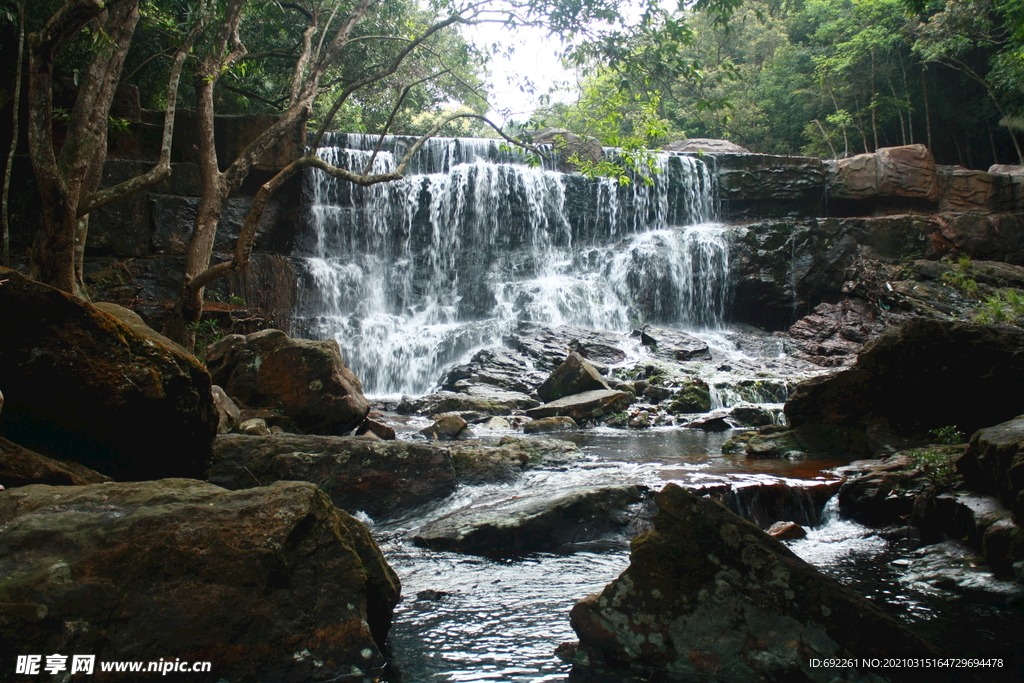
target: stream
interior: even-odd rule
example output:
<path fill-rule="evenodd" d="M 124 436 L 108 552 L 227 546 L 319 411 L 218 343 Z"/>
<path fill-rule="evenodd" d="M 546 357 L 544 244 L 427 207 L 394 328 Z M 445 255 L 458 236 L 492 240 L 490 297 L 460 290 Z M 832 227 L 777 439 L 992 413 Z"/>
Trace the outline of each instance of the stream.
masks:
<path fill-rule="evenodd" d="M 628 538 L 620 537 L 517 557 L 491 558 L 418 548 L 403 538 L 408 531 L 451 510 L 498 495 L 510 497 L 526 491 L 556 495 L 560 490 L 596 483 L 641 483 L 657 488 L 670 481 L 697 488 L 724 483 L 740 488 L 781 481 L 794 488 L 837 479 L 829 470 L 841 463 L 830 461 L 747 460 L 718 454 L 731 432 L 709 433 L 691 429 L 661 428 L 635 431 L 602 428 L 554 435 L 577 443 L 589 458 L 563 471 L 533 470 L 514 484 L 464 487 L 440 505 L 372 527 L 388 560 L 402 578 L 404 599 L 397 607 L 390 637 L 391 648 L 406 681 L 568 681 L 570 666 L 553 655 L 557 645 L 577 639 L 569 624 L 569 611 L 577 600 L 602 589 L 629 565 Z M 836 579 L 880 604 L 884 609 L 952 654 L 1022 656 L 1020 634 L 1024 632 L 1021 610 L 1001 604 L 997 594 L 963 595 L 926 584 L 908 585 L 901 570 L 914 554 L 863 526 L 838 517 L 834 499 L 824 508 L 822 521 L 802 540 L 785 542 L 795 553 Z M 1001 584 L 988 576 L 978 580 Z"/>

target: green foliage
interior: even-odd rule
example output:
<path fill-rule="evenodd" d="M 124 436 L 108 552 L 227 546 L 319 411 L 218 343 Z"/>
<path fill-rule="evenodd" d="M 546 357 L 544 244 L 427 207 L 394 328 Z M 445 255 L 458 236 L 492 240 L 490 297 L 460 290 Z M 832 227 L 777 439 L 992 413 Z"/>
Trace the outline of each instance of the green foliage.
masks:
<path fill-rule="evenodd" d="M 1017 320 L 1024 317 L 1024 298 L 1015 289 L 1003 289 L 983 298 L 981 304 L 975 312 L 974 321 L 984 324 L 1007 323 L 1016 324 Z"/>
<path fill-rule="evenodd" d="M 977 299 L 979 287 L 977 282 L 973 277 L 973 271 L 969 255 L 961 255 L 958 260 L 956 266 L 942 275 L 941 282 L 949 285 L 959 290 L 969 297 Z"/>
<path fill-rule="evenodd" d="M 933 439 L 935 443 L 953 445 L 964 443 L 964 434 L 954 425 L 950 425 L 932 430 L 928 433 Z"/>
<path fill-rule="evenodd" d="M 952 487 L 958 476 L 955 464 L 956 458 L 960 455 L 960 451 L 940 450 L 913 450 L 910 454 L 916 465 L 935 488 L 940 490 Z"/>

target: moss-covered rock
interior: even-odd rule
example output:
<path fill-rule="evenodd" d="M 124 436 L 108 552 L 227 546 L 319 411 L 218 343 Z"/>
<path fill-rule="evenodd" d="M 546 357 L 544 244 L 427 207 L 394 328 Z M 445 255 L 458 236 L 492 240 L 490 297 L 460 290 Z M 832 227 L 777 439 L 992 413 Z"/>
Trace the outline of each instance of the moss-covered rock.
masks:
<path fill-rule="evenodd" d="M 671 401 L 668 407 L 667 411 L 672 414 L 709 412 L 711 405 L 710 389 L 707 383 L 700 379 L 691 379 L 686 381 L 671 396 Z"/>

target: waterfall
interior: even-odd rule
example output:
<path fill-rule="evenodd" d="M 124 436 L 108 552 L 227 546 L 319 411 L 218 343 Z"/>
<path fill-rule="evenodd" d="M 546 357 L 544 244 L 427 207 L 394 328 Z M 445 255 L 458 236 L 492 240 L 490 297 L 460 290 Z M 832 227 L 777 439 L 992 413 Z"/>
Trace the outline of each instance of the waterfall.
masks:
<path fill-rule="evenodd" d="M 611 179 L 588 179 L 529 164 L 522 153 L 493 139 L 430 139 L 407 166 L 405 179 L 364 188 L 333 179 L 317 169 L 305 175 L 305 228 L 294 251 L 305 263 L 294 327 L 301 336 L 337 339 L 345 359 L 370 394 L 422 393 L 434 386 L 446 368 L 486 345 L 498 345 L 520 320 L 620 331 L 645 322 L 699 328 L 720 326 L 729 301 L 727 228 L 710 222 L 713 218 L 713 178 L 701 159 L 660 153 L 650 185 L 639 178 L 624 186 Z M 340 134 L 328 138 L 318 153 L 330 163 L 361 172 L 370 165 L 373 173 L 391 172 L 414 139 L 389 136 L 375 153 L 376 136 Z"/>

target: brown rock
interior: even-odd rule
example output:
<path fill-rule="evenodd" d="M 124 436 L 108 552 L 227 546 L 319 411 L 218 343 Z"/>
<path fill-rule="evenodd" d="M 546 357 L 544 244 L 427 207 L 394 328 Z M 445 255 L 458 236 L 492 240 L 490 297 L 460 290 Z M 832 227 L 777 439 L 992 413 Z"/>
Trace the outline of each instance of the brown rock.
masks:
<path fill-rule="evenodd" d="M 450 439 L 455 438 L 468 428 L 468 422 L 460 416 L 455 414 L 439 415 L 434 423 L 419 432 L 433 439 Z"/>
<path fill-rule="evenodd" d="M 925 145 L 916 144 L 898 147 L 882 148 L 873 153 L 862 154 L 826 164 L 829 176 L 828 183 L 829 196 L 840 199 L 862 199 L 872 197 L 898 197 L 923 199 L 933 202 L 938 200 L 940 191 L 934 158 Z"/>
<path fill-rule="evenodd" d="M 816 670 L 810 667 L 810 659 L 858 656 L 938 656 L 938 651 L 865 599 L 808 565 L 775 539 L 718 504 L 669 483 L 657 497 L 658 512 L 654 518 L 654 530 L 642 533 L 632 541 L 630 567 L 601 592 L 576 604 L 571 613 L 571 624 L 581 640 L 573 674 L 587 680 L 603 671 L 634 675 L 646 680 L 727 682 L 817 680 Z M 875 681 L 878 675 L 872 670 L 851 667 L 830 670 L 828 676 L 846 681 Z M 898 680 L 917 680 L 908 675 Z"/>
<path fill-rule="evenodd" d="M 113 481 L 110 478 L 74 462 L 49 458 L 24 448 L 0 437 L 0 490 L 33 484 L 62 485 L 71 485 L 76 486 Z"/>
<path fill-rule="evenodd" d="M 227 433 L 238 427 L 242 421 L 242 413 L 238 407 L 224 391 L 221 387 L 213 384 L 212 389 L 214 403 L 218 411 L 219 419 L 217 432 L 220 434 Z"/>
<path fill-rule="evenodd" d="M 574 351 L 569 353 L 565 361 L 554 370 L 535 392 L 545 402 L 553 401 L 562 397 L 587 391 L 611 389 L 607 383 L 594 367 L 578 353 Z"/>
<path fill-rule="evenodd" d="M 384 665 L 382 650 L 401 585 L 363 525 L 332 505 L 325 494 L 309 483 L 285 482 L 235 493 L 195 480 L 169 479 L 160 481 L 68 487 L 30 486 L 0 493 L 0 603 L 24 608 L 2 610 L 0 633 L 7 655 L 49 653 L 101 653 L 104 660 L 156 660 L 169 657 L 213 663 L 211 676 L 189 678 L 198 681 L 232 680 L 322 681 L 350 675 L 354 666 L 369 673 Z"/>
<path fill-rule="evenodd" d="M 766 532 L 771 536 L 779 540 L 794 540 L 806 537 L 806 530 L 798 524 L 788 521 L 778 521 L 771 526 Z"/>
<path fill-rule="evenodd" d="M 290 338 L 280 330 L 265 330 L 247 336 L 229 335 L 207 350 L 207 364 L 216 382 L 232 398 L 249 407 L 263 407 L 279 410 L 292 419 L 298 428 L 308 432 L 326 434 L 345 434 L 361 424 L 368 414 L 370 406 L 363 395 L 360 382 L 342 361 L 339 348 L 335 340 L 317 341 Z"/>
<path fill-rule="evenodd" d="M 7 400 L 0 422 L 0 435 L 44 455 L 70 460 L 120 480 L 148 479 L 172 476 L 205 476 L 210 444 L 217 427 L 218 416 L 213 402 L 209 375 L 195 357 L 161 341 L 155 333 L 140 334 L 121 321 L 83 301 L 26 278 L 14 271 L 0 268 L 0 313 L 4 332 L 0 337 L 0 371 Z"/>
<path fill-rule="evenodd" d="M 435 444 L 370 439 L 366 437 L 341 437 L 284 434 L 273 436 L 224 435 L 216 438 L 209 480 L 213 483 L 234 490 L 266 485 L 279 480 L 307 481 L 316 484 L 330 496 L 336 506 L 351 512 L 363 511 L 375 517 L 443 498 L 455 490 L 456 480 L 450 451 L 445 447 Z"/>
<path fill-rule="evenodd" d="M 1000 188 L 999 178 L 991 173 L 954 167 L 940 167 L 939 177 L 941 192 L 939 207 L 941 211 L 992 211 L 996 209 Z"/>
<path fill-rule="evenodd" d="M 381 439 L 388 440 L 393 440 L 398 437 L 394 428 L 377 420 L 372 419 L 368 417 L 364 421 L 356 431 L 357 436 L 371 433 Z"/>
<path fill-rule="evenodd" d="M 563 416 L 551 417 L 537 419 L 524 425 L 524 433 L 528 434 L 535 433 L 541 433 L 554 431 L 578 429 L 578 425 L 571 417 Z"/>
<path fill-rule="evenodd" d="M 569 416 L 578 423 L 597 418 L 608 413 L 625 410 L 635 398 L 632 393 L 610 390 L 589 391 L 564 397 L 526 411 L 527 415 L 536 419 L 557 416 Z"/>

